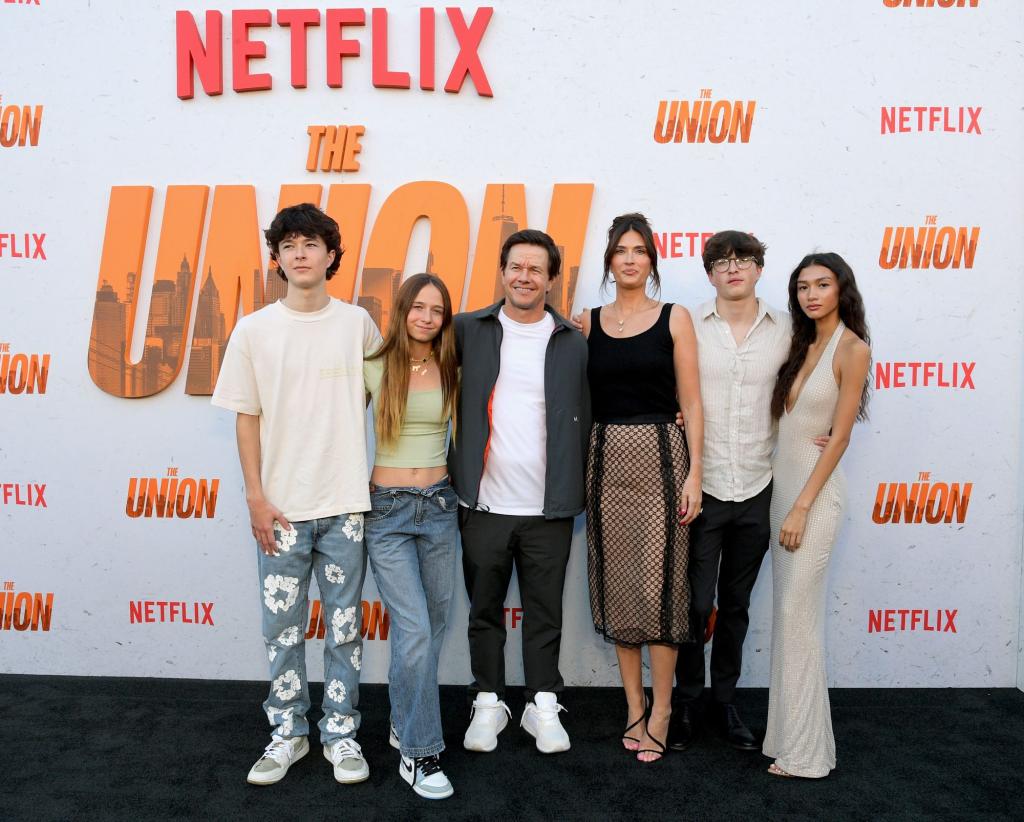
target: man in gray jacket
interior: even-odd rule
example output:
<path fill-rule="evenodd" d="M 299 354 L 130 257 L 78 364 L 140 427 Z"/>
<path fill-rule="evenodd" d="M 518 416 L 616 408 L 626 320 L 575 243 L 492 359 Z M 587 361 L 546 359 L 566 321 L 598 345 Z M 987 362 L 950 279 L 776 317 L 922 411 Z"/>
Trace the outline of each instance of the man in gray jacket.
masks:
<path fill-rule="evenodd" d="M 468 634 L 475 700 L 463 746 L 470 751 L 492 751 L 511 714 L 504 702 L 504 603 L 514 565 L 517 571 L 523 608 L 523 656 L 527 703 L 520 723 L 536 740 L 537 749 L 548 754 L 568 750 L 570 741 L 558 718 L 563 681 L 558 668 L 562 620 L 562 594 L 575 516 L 584 509 L 584 463 L 590 428 L 590 401 L 586 375 L 587 345 L 583 336 L 546 304 L 546 297 L 561 267 L 560 253 L 548 234 L 528 229 L 510 236 L 501 248 L 500 263 L 505 299 L 485 309 L 456 316 L 455 323 L 462 378 L 457 427 L 448 460 L 451 480 L 459 497 L 464 574 L 470 601 Z"/>

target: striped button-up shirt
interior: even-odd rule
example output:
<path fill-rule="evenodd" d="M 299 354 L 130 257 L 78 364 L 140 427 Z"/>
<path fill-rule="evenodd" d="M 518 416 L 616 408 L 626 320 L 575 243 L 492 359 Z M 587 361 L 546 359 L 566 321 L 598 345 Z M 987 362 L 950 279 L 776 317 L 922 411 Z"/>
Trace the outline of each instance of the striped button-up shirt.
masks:
<path fill-rule="evenodd" d="M 776 440 L 777 427 L 770 413 L 771 399 L 778 371 L 788 354 L 791 340 L 791 322 L 788 314 L 774 309 L 758 298 L 756 321 L 738 345 L 727 321 L 719 315 L 714 300 L 700 306 L 696 313 L 695 329 L 697 340 L 704 419 L 704 446 L 703 491 L 719 500 L 738 501 L 749 499 L 767 487 L 772 478 L 771 459 Z"/>

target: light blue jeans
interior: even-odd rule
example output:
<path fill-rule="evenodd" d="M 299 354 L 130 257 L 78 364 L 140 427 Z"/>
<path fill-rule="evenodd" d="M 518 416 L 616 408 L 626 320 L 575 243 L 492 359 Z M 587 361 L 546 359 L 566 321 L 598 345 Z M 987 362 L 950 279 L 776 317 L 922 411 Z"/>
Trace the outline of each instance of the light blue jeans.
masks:
<path fill-rule="evenodd" d="M 275 524 L 278 557 L 257 552 L 262 599 L 262 629 L 270 664 L 271 688 L 263 707 L 277 739 L 308 736 L 307 713 L 310 707 L 304 645 L 308 616 L 308 594 L 311 572 L 316 573 L 327 630 L 324 643 L 324 677 L 323 716 L 319 724 L 321 741 L 326 745 L 345 737 L 355 737 L 361 719 L 357 709 L 362 646 L 361 634 L 362 620 L 361 593 L 365 575 L 364 514 L 354 513 L 292 523 L 292 532 L 284 532 Z"/>
<path fill-rule="evenodd" d="M 389 686 L 391 716 L 405 757 L 431 756 L 444 750 L 438 691 L 438 664 L 454 582 L 457 527 L 457 497 L 446 478 L 428 488 L 371 486 L 371 511 L 365 515 L 365 535 L 367 552 L 380 594 L 390 616 L 390 653 Z"/>

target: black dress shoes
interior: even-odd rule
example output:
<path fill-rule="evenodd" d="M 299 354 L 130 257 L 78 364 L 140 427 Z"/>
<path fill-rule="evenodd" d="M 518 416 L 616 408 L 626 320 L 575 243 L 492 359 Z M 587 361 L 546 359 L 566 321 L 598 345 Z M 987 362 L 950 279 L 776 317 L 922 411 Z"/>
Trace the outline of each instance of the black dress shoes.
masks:
<path fill-rule="evenodd" d="M 745 751 L 758 751 L 758 745 L 754 736 L 741 719 L 734 704 L 723 704 L 719 706 L 720 714 L 720 729 L 723 736 L 734 749 Z"/>
<path fill-rule="evenodd" d="M 670 721 L 667 744 L 669 748 L 675 751 L 686 751 L 694 741 L 694 718 L 693 706 L 689 703 L 684 703 L 673 710 Z"/>

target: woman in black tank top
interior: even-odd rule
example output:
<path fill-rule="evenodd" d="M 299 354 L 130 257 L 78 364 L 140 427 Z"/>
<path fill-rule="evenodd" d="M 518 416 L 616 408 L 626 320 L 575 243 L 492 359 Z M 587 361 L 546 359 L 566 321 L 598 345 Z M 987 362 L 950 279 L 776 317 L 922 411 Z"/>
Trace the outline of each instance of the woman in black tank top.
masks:
<path fill-rule="evenodd" d="M 641 214 L 629 214 L 616 218 L 610 229 L 602 288 L 614 277 L 616 300 L 583 315 L 583 328 L 589 347 L 588 371 L 594 420 L 587 464 L 587 520 L 589 592 L 595 629 L 615 645 L 629 710 L 622 744 L 642 762 L 654 762 L 664 756 L 678 643 L 692 641 L 688 574 L 689 524 L 698 514 L 701 503 L 703 421 L 694 331 L 687 309 L 648 297 L 648 281 L 658 288 L 657 258 L 650 226 Z M 648 703 L 642 684 L 641 645 L 649 645 L 653 702 Z M 685 434 L 674 422 L 681 407 L 686 421 Z"/>

